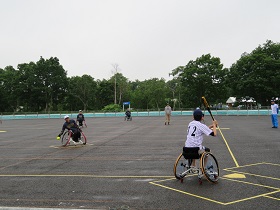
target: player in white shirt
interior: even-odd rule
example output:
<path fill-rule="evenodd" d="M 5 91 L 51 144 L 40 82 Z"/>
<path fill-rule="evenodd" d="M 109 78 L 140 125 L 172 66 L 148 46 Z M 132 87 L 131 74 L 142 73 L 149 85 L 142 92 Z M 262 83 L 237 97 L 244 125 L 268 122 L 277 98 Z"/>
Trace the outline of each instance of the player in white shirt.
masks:
<path fill-rule="evenodd" d="M 200 121 L 204 120 L 204 115 L 200 109 L 196 109 L 193 113 L 193 116 L 194 120 L 189 123 L 188 128 L 187 138 L 185 143 L 185 147 L 199 147 L 200 151 L 201 154 L 204 150 L 210 152 L 210 149 L 205 147 L 202 145 L 203 141 L 203 135 L 212 136 L 216 136 L 217 134 L 216 128 L 217 126 L 217 122 L 215 119 L 213 122 L 210 126 L 207 126 Z M 194 160 L 192 163 L 193 167 L 195 163 L 195 161 Z"/>
<path fill-rule="evenodd" d="M 272 123 L 273 127 L 271 128 L 278 128 L 278 115 L 277 117 L 279 110 L 279 108 L 277 104 L 276 105 L 274 100 L 271 100 L 271 111 L 272 111 L 271 115 Z"/>

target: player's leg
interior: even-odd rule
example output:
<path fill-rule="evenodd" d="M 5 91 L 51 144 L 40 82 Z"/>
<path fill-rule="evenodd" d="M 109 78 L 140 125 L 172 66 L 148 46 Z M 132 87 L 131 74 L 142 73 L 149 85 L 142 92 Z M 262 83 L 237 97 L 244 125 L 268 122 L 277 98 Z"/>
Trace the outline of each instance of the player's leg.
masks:
<path fill-rule="evenodd" d="M 277 116 L 278 118 L 277 114 L 273 114 L 273 120 L 274 124 L 273 125 L 276 129 L 278 126 L 278 120 Z"/>
<path fill-rule="evenodd" d="M 168 119 L 168 126 L 170 123 L 170 114 L 167 115 L 168 117 L 167 121 Z"/>

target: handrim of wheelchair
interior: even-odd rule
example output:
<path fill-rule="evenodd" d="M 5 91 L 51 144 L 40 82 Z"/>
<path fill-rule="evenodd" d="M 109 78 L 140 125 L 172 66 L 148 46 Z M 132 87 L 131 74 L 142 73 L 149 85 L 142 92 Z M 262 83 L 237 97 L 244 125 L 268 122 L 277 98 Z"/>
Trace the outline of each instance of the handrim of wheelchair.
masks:
<path fill-rule="evenodd" d="M 200 153 L 198 152 L 200 148 L 194 147 L 196 148 L 190 148 L 184 147 L 182 152 L 178 157 L 174 165 L 174 169 L 173 169 L 175 178 L 183 182 L 184 178 L 190 176 L 196 175 L 197 173 L 198 177 L 199 184 L 202 184 L 202 178 L 203 176 L 207 179 L 206 180 L 212 183 L 217 183 L 219 178 L 219 168 L 217 160 L 214 155 L 210 152 L 204 151 Z M 195 161 L 195 165 L 194 163 L 193 161 Z"/>

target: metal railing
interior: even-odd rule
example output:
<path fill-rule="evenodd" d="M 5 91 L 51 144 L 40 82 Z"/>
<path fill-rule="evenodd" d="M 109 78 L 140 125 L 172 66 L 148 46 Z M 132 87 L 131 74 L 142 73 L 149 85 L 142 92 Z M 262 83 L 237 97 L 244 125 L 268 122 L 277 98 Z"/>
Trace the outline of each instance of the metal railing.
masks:
<path fill-rule="evenodd" d="M 28 112 L 22 113 L 24 112 L 14 113 L 1 113 L 0 118 L 1 120 L 16 119 L 49 119 L 62 118 L 66 115 L 69 115 L 70 117 L 75 119 L 79 111 L 64 111 L 62 112 L 43 113 L 35 112 Z M 227 109 L 212 109 L 212 114 L 216 116 L 222 115 L 223 116 L 251 116 L 270 115 L 271 113 L 270 107 L 264 107 L 261 109 L 233 109 L 235 108 Z M 162 110 L 132 110 L 132 116 L 136 117 L 145 117 L 160 116 L 164 116 L 165 112 Z M 93 111 L 84 112 L 85 117 L 124 117 L 124 112 L 111 112 Z M 194 109 L 190 108 L 180 110 L 172 111 L 172 116 L 191 116 Z M 204 109 L 205 115 L 209 115 L 209 113 Z"/>

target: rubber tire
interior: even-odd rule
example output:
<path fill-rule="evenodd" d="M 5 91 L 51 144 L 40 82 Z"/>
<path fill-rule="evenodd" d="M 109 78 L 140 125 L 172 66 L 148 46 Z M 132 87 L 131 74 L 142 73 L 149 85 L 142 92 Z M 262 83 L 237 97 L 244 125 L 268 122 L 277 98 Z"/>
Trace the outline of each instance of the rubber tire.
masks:
<path fill-rule="evenodd" d="M 174 174 L 174 177 L 175 175 L 176 179 L 180 180 L 183 178 L 178 174 L 182 174 L 180 173 L 184 172 L 184 165 L 185 164 L 187 163 L 185 162 L 187 161 L 182 154 L 183 153 L 181 153 L 176 160 L 174 166 L 173 170 Z M 182 169 L 180 171 L 179 168 L 181 168 Z M 180 167 L 183 167 L 183 168 L 182 168 Z M 188 165 L 185 165 L 186 166 Z"/>
<path fill-rule="evenodd" d="M 202 155 L 200 160 L 201 168 L 203 174 L 209 182 L 213 183 L 217 183 L 219 178 L 219 168 L 217 160 L 213 154 L 209 152 L 204 152 Z M 208 161 L 210 157 L 211 158 L 212 164 L 215 172 L 217 172 L 218 176 L 215 177 L 215 179 L 212 179 L 209 175 L 205 170 L 205 168 L 207 164 L 205 160 L 206 160 L 207 157 L 207 161 Z"/>
<path fill-rule="evenodd" d="M 70 132 L 69 131 L 65 131 L 62 136 L 61 139 L 62 146 L 65 146 L 63 147 L 67 146 L 67 143 L 68 145 L 71 137 L 71 134 L 69 135 Z"/>

